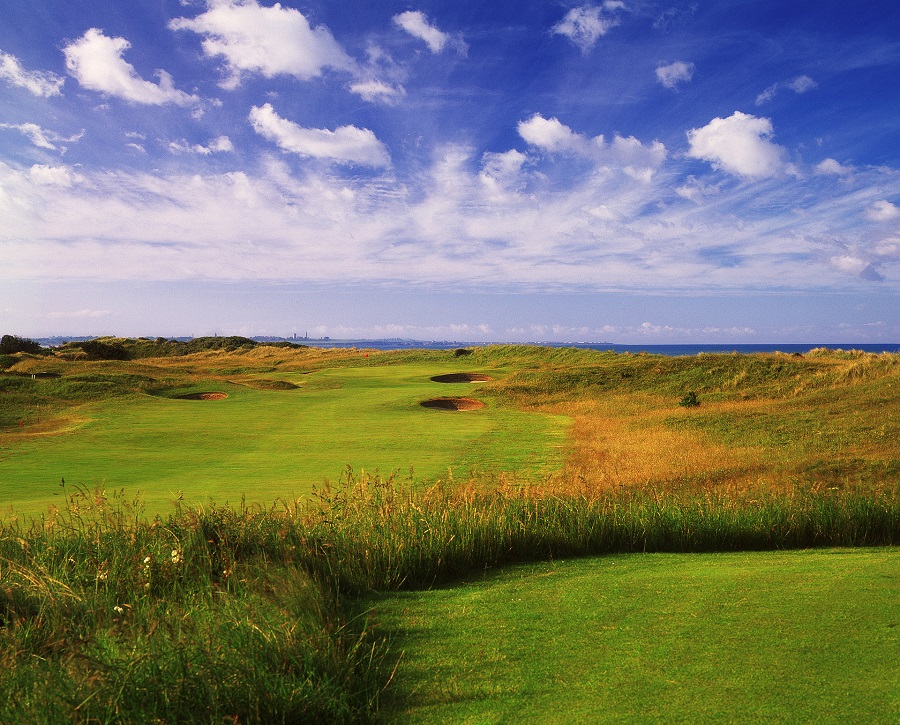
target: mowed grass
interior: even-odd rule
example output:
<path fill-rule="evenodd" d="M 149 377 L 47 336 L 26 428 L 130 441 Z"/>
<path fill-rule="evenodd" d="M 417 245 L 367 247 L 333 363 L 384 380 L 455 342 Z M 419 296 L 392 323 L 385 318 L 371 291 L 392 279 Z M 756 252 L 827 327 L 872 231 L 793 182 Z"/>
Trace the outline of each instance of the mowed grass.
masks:
<path fill-rule="evenodd" d="M 900 712 L 900 549 L 884 548 L 713 554 L 631 554 L 523 565 L 472 578 L 451 588 L 395 594 L 373 603 L 377 621 L 390 638 L 393 662 L 403 653 L 383 711 L 386 721 L 416 723 L 691 721 L 898 722 Z"/>
<path fill-rule="evenodd" d="M 482 409 L 457 413 L 423 409 L 421 400 L 448 395 L 477 395 L 480 383 L 450 385 L 432 382 L 430 376 L 459 369 L 462 365 L 434 362 L 322 369 L 311 373 L 279 372 L 275 379 L 298 385 L 296 389 L 277 390 L 253 388 L 254 377 L 241 376 L 241 384 L 221 379 L 200 380 L 154 395 L 147 394 L 100 402 L 79 410 L 80 422 L 65 434 L 29 435 L 29 428 L 7 435 L 0 451 L 0 500 L 7 511 L 38 514 L 54 502 L 62 505 L 62 484 L 125 490 L 128 498 L 139 495 L 148 514 L 164 512 L 179 495 L 192 503 L 239 503 L 242 499 L 267 506 L 277 499 L 304 497 L 326 480 L 336 481 L 348 467 L 416 481 L 468 476 L 474 471 L 491 474 L 543 475 L 560 465 L 567 418 L 517 411 L 492 402 Z M 184 400 L 173 396 L 202 391 L 224 392 L 229 397 L 221 400 Z"/>

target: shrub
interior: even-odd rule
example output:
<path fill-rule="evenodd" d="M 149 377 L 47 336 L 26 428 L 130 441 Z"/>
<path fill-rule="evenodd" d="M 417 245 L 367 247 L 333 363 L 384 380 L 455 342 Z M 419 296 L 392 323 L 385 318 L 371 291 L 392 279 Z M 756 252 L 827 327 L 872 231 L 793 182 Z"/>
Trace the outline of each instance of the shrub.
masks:
<path fill-rule="evenodd" d="M 679 403 L 683 407 L 689 408 L 701 406 L 696 392 L 690 391 L 683 395 Z"/>
<path fill-rule="evenodd" d="M 114 343 L 109 343 L 94 339 L 76 344 L 87 354 L 90 359 L 99 360 L 128 360 L 130 356 L 127 350 L 121 345 Z"/>
<path fill-rule="evenodd" d="M 38 354 L 42 352 L 40 344 L 33 340 L 12 335 L 3 335 L 0 339 L 0 354 L 13 354 L 21 352 L 34 354 Z"/>

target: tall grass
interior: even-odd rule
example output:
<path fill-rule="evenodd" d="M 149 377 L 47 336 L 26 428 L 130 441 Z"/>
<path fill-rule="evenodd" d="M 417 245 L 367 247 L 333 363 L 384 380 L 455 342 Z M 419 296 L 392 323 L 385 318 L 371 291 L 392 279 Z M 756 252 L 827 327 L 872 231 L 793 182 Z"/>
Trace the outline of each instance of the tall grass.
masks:
<path fill-rule="evenodd" d="M 348 473 L 339 486 L 318 491 L 314 501 L 283 502 L 274 508 L 178 508 L 166 519 L 145 520 L 136 504 L 79 489 L 68 496 L 68 508 L 29 525 L 14 521 L 0 527 L 0 722 L 112 721 L 257 722 L 347 722 L 373 719 L 390 673 L 387 645 L 354 605 L 361 593 L 427 586 L 508 562 L 619 552 L 705 552 L 828 546 L 897 545 L 900 541 L 900 489 L 796 489 L 785 493 L 717 488 L 665 493 L 636 488 L 594 489 L 551 480 L 535 486 L 506 481 L 445 481 L 418 491 L 395 479 Z"/>

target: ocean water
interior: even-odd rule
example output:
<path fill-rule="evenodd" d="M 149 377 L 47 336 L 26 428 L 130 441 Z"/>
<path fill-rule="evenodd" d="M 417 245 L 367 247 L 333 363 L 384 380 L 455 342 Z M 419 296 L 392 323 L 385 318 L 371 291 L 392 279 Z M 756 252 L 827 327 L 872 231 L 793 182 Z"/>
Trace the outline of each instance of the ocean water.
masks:
<path fill-rule="evenodd" d="M 524 343 L 554 347 L 573 347 L 621 353 L 644 353 L 671 356 L 696 355 L 702 353 L 734 353 L 743 354 L 776 352 L 804 354 L 815 348 L 858 350 L 874 353 L 888 352 L 900 354 L 900 343 L 824 343 L 716 344 L 621 345 L 623 344 L 577 342 L 567 343 L 550 342 Z M 408 349 L 449 349 L 487 345 L 492 343 L 479 342 L 396 340 L 325 340 L 299 339 L 295 342 L 317 347 L 352 347 L 385 350 Z"/>

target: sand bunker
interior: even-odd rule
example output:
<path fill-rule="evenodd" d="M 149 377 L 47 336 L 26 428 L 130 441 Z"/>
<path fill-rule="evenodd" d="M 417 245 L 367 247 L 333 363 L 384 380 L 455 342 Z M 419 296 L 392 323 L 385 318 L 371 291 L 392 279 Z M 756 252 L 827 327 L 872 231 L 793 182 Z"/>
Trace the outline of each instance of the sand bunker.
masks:
<path fill-rule="evenodd" d="M 204 401 L 217 400 L 227 399 L 228 395 L 222 392 L 202 392 L 200 393 L 194 393 L 177 396 L 179 400 L 202 400 Z"/>
<path fill-rule="evenodd" d="M 484 407 L 483 402 L 469 398 L 437 398 L 420 402 L 420 405 L 427 408 L 455 411 L 462 411 L 475 410 Z"/>
<path fill-rule="evenodd" d="M 481 382 L 490 381 L 493 379 L 490 376 L 478 373 L 451 373 L 431 377 L 431 381 L 442 383 L 458 383 Z"/>

